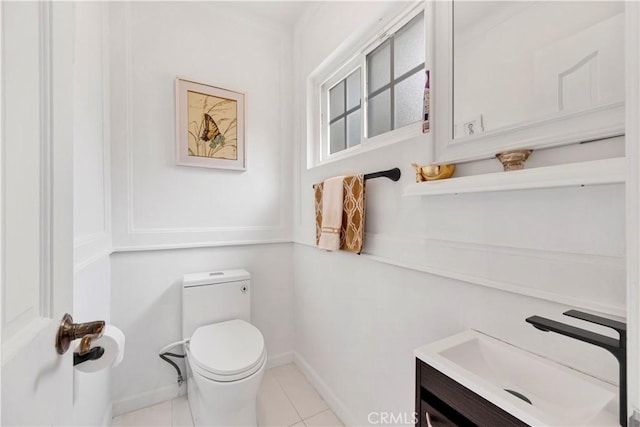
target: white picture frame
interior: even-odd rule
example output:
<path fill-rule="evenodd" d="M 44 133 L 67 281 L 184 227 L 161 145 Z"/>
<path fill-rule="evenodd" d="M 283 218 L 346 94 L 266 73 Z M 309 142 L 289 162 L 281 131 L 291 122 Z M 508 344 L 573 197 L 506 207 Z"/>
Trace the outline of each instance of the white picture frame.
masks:
<path fill-rule="evenodd" d="M 175 80 L 176 110 L 176 165 L 196 167 L 225 169 L 246 171 L 245 114 L 246 94 L 241 92 L 226 89 L 178 77 Z"/>

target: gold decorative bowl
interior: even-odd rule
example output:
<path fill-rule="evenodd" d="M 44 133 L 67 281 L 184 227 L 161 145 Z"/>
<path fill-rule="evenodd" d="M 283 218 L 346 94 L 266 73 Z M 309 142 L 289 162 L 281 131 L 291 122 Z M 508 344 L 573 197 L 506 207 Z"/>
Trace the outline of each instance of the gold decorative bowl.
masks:
<path fill-rule="evenodd" d="M 508 171 L 519 170 L 523 169 L 525 163 L 529 156 L 533 151 L 529 149 L 521 149 L 523 150 L 518 150 L 503 152 L 496 154 L 496 158 L 503 164 L 504 171 Z"/>
<path fill-rule="evenodd" d="M 455 170 L 455 164 L 441 165 L 429 165 L 421 166 L 414 163 L 412 165 L 416 171 L 416 181 L 418 182 L 438 180 L 450 178 L 454 174 Z"/>

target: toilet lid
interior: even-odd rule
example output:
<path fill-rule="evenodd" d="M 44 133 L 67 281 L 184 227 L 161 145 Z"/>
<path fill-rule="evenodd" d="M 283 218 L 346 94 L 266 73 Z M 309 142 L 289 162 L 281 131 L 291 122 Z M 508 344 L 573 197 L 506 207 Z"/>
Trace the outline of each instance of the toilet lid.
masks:
<path fill-rule="evenodd" d="M 189 345 L 192 361 L 200 368 L 217 376 L 232 376 L 237 379 L 237 374 L 246 373 L 250 374 L 254 372 L 256 367 L 262 363 L 264 358 L 264 340 L 260 331 L 248 322 L 238 319 L 199 327 L 192 336 Z"/>

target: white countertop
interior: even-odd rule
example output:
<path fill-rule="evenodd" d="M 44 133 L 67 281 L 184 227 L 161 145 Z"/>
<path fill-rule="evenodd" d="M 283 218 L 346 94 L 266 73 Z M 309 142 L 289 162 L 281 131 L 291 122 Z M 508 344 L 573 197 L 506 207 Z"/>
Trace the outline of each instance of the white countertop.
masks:
<path fill-rule="evenodd" d="M 469 330 L 417 348 L 414 352 L 416 357 L 480 396 L 531 426 L 618 426 L 618 392 L 617 387 L 524 350 L 475 330 Z M 505 388 L 512 389 L 530 398 L 532 405 L 506 392 Z"/>

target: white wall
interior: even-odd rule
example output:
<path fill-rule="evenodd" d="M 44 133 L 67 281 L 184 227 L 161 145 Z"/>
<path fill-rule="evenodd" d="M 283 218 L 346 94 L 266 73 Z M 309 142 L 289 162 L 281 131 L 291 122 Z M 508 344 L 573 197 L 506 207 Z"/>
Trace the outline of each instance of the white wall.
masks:
<path fill-rule="evenodd" d="M 109 259 L 110 243 L 110 194 L 109 143 L 108 52 L 104 46 L 108 34 L 106 6 L 98 2 L 80 2 L 75 4 L 75 47 L 74 70 L 74 221 L 74 321 L 79 322 L 98 320 L 110 321 L 110 264 Z M 75 425 L 103 425 L 111 419 L 110 372 L 106 370 L 91 375 L 74 371 L 74 382 L 73 421 Z"/>
<path fill-rule="evenodd" d="M 112 302 L 112 321 L 125 331 L 127 341 L 125 357 L 121 365 L 113 370 L 113 397 L 115 414 L 121 413 L 174 397 L 187 391 L 185 386 L 178 390 L 176 371 L 158 357 L 158 351 L 167 344 L 181 340 L 182 298 L 181 280 L 184 273 L 217 270 L 229 268 L 245 268 L 251 273 L 252 323 L 258 327 L 264 336 L 270 364 L 291 361 L 293 345 L 293 274 L 291 265 L 292 251 L 291 243 L 267 245 L 251 245 L 217 248 L 119 253 L 112 256 L 113 281 Z"/>
<path fill-rule="evenodd" d="M 312 4 L 292 35 L 289 30 L 227 3 L 122 3 L 109 5 L 113 243 L 116 253 L 111 256 L 111 322 L 125 331 L 128 346 L 123 364 L 112 371 L 112 398 L 116 415 L 178 395 L 174 369 L 159 359 L 156 352 L 166 344 L 180 339 L 182 273 L 244 266 L 251 272 L 253 284 L 252 317 L 265 336 L 271 363 L 288 360 L 292 351 L 345 422 L 366 425 L 369 410 L 413 411 L 413 347 L 466 329 L 476 328 L 612 381 L 617 381 L 617 363 L 605 352 L 536 331 L 523 322 L 531 313 L 558 317 L 567 306 L 597 309 L 614 314 L 624 314 L 624 192 L 622 186 L 610 186 L 424 198 L 402 198 L 402 187 L 414 180 L 410 163 L 429 157 L 427 141 L 418 138 L 310 170 L 306 169 L 305 78 L 343 42 L 365 35 L 364 28 L 401 10 L 404 4 L 379 2 L 328 2 Z M 173 80 L 177 75 L 247 92 L 248 171 L 243 173 L 175 166 Z M 399 183 L 382 180 L 368 182 L 366 255 L 328 254 L 309 247 L 315 234 L 311 185 L 331 175 L 374 171 L 399 166 L 405 175 Z M 493 171 L 501 166 L 487 161 L 463 169 Z M 597 144 L 588 144 L 587 151 L 610 151 Z"/>
<path fill-rule="evenodd" d="M 87 267 L 75 272 L 74 285 L 74 321 L 79 322 L 97 320 L 104 320 L 108 323 L 111 323 L 110 309 L 111 305 L 110 284 L 110 262 L 108 256 L 103 256 Z M 82 426 L 93 425 L 104 425 L 109 422 L 112 414 L 111 399 L 111 377 L 113 370 L 105 370 L 94 373 L 83 373 L 74 370 L 74 392 L 73 421 L 74 425 Z"/>
<path fill-rule="evenodd" d="M 627 345 L 627 360 L 640 360 L 640 288 L 639 284 L 640 272 L 640 222 L 640 171 L 639 164 L 640 121 L 636 119 L 640 114 L 640 55 L 636 55 L 626 61 L 626 91 L 628 99 L 626 103 L 626 111 L 627 125 L 626 129 L 628 162 L 630 166 L 627 172 L 626 197 L 627 275 L 628 338 Z M 625 44 L 627 52 L 640 52 L 640 32 L 637 28 L 640 24 L 640 4 L 627 4 L 627 9 L 625 25 Z M 640 412 L 640 366 L 636 363 L 630 363 L 628 369 L 628 389 L 629 411 Z"/>
<path fill-rule="evenodd" d="M 113 397 L 115 414 L 145 406 L 178 394 L 175 371 L 158 357 L 157 352 L 166 344 L 181 339 L 181 276 L 186 273 L 216 269 L 245 267 L 253 275 L 252 320 L 264 334 L 271 364 L 290 359 L 293 348 L 291 245 L 291 143 L 291 29 L 251 13 L 251 7 L 231 3 L 163 2 L 157 3 L 132 2 L 110 4 L 113 221 L 114 254 L 112 258 L 112 322 L 123 330 L 127 338 L 125 360 L 113 373 Z M 175 166 L 175 119 L 174 80 L 177 75 L 213 85 L 245 92 L 247 96 L 246 138 L 248 158 L 246 172 Z"/>
<path fill-rule="evenodd" d="M 343 421 L 351 425 L 368 425 L 367 416 L 372 410 L 411 414 L 414 410 L 414 349 L 422 345 L 468 329 L 476 329 L 519 346 L 612 381 L 617 377 L 617 362 L 609 353 L 596 347 L 554 334 L 542 334 L 523 320 L 533 314 L 556 318 L 570 307 L 523 296 L 381 263 L 364 256 L 328 253 L 303 245 L 296 245 L 294 253 L 296 352 L 302 365 L 308 365 L 310 372 L 326 385 L 324 396 Z M 568 319 L 568 323 L 583 326 Z"/>
<path fill-rule="evenodd" d="M 237 13 L 231 3 L 184 3 L 178 2 L 132 3 L 111 5 L 112 80 L 113 180 L 113 235 L 115 248 L 152 248 L 226 244 L 232 242 L 266 242 L 290 240 L 290 219 L 291 145 L 290 115 L 291 35 L 280 26 L 247 14 L 245 8 Z M 247 172 L 175 166 L 175 112 L 174 79 L 178 76 L 246 93 L 246 124 Z"/>
<path fill-rule="evenodd" d="M 562 337 L 539 333 L 523 321 L 528 315 L 539 314 L 561 319 L 563 310 L 568 307 L 592 309 L 615 315 L 625 315 L 624 238 L 624 187 L 619 185 L 416 198 L 402 197 L 403 186 L 415 181 L 411 164 L 429 158 L 429 137 L 407 141 L 307 170 L 305 144 L 296 145 L 294 219 L 295 347 L 299 362 L 315 380 L 344 422 L 360 425 L 367 424 L 367 412 L 374 410 L 413 412 L 413 349 L 417 346 L 473 327 L 616 383 L 617 363 L 609 354 Z M 400 166 L 404 177 L 397 183 L 379 179 L 367 183 L 367 233 L 363 255 L 325 253 L 311 247 L 315 236 L 311 185 L 335 174 L 370 172 Z M 294 64 L 296 137 L 305 142 L 305 80 L 345 39 L 400 8 L 397 4 L 377 2 L 365 3 L 327 2 L 318 6 L 296 25 L 294 33 Z M 538 159 L 556 157 L 550 163 L 576 160 L 565 156 L 573 150 L 537 152 Z M 613 150 L 602 143 L 585 145 L 586 157 L 618 150 L 620 139 Z M 460 169 L 496 171 L 502 166 L 494 159 Z M 348 19 L 357 12 L 359 20 Z"/>

